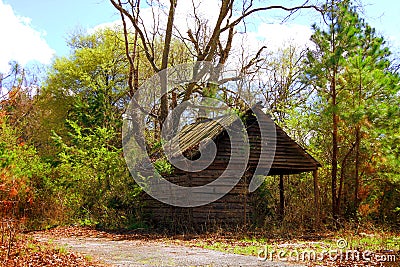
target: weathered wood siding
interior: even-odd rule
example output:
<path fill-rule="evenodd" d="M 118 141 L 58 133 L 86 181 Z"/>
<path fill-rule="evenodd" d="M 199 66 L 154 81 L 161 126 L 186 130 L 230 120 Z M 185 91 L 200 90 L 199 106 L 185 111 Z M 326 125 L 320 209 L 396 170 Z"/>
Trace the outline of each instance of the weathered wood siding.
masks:
<path fill-rule="evenodd" d="M 168 224 L 188 224 L 196 229 L 196 225 L 213 224 L 213 223 L 233 225 L 238 224 L 243 224 L 250 217 L 251 211 L 251 207 L 247 204 L 249 201 L 248 189 L 248 184 L 246 180 L 246 175 L 251 175 L 248 172 L 236 185 L 228 194 L 212 203 L 202 206 L 190 208 L 173 207 L 148 197 L 146 199 L 147 205 L 146 209 L 155 223 Z M 193 173 L 187 173 L 180 170 L 176 171 L 173 176 L 166 178 L 170 181 L 181 186 L 192 186 L 192 187 L 205 185 L 220 177 L 225 170 L 229 161 L 230 155 L 230 144 L 229 139 L 226 134 L 222 134 L 216 139 L 217 149 L 217 154 L 213 163 L 204 170 Z M 219 192 L 218 187 L 214 191 Z"/>
<path fill-rule="evenodd" d="M 155 223 L 181 224 L 193 227 L 210 223 L 217 223 L 220 225 L 242 225 L 247 222 L 252 218 L 252 210 L 251 196 L 248 192 L 249 183 L 257 166 L 262 169 L 264 168 L 264 175 L 290 174 L 316 170 L 320 164 L 314 159 L 302 148 L 287 135 L 280 127 L 276 126 L 276 140 L 261 140 L 259 124 L 254 114 L 249 113 L 245 122 L 249 140 L 250 150 L 248 165 L 245 173 L 238 183 L 228 194 L 214 202 L 203 206 L 188 208 L 173 207 L 160 202 L 149 197 L 145 197 L 146 203 L 146 209 Z M 174 183 L 182 186 L 193 187 L 207 184 L 218 178 L 225 170 L 231 157 L 231 141 L 226 131 L 222 131 L 214 140 L 217 146 L 217 153 L 213 163 L 204 170 L 193 173 L 188 173 L 177 169 L 172 176 L 167 179 Z M 261 141 L 266 142 L 276 142 L 276 148 L 271 169 L 267 168 L 270 164 L 263 162 L 259 162 L 261 150 Z M 268 123 L 271 121 L 262 121 L 260 123 Z M 197 153 L 191 153 L 195 158 Z M 215 191 L 219 191 L 217 187 Z"/>

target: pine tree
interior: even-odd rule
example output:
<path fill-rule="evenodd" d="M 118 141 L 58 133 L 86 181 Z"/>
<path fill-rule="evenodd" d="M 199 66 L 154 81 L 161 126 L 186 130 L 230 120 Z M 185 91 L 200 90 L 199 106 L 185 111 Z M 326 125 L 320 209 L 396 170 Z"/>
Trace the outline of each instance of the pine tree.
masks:
<path fill-rule="evenodd" d="M 390 54 L 389 49 L 384 47 L 384 38 L 377 37 L 374 30 L 360 17 L 350 1 L 331 1 L 325 5 L 326 12 L 325 17 L 326 27 L 323 29 L 315 25 L 313 27 L 315 32 L 311 38 L 315 46 L 315 50 L 308 53 L 304 81 L 317 91 L 317 102 L 313 103 L 315 110 L 320 119 L 315 127 L 320 134 L 314 141 L 321 151 L 327 151 L 322 158 L 330 168 L 330 173 L 333 217 L 336 221 L 343 213 L 354 216 L 361 201 L 359 194 L 361 183 L 361 174 L 366 174 L 366 166 L 371 163 L 366 163 L 376 149 L 370 148 L 376 141 L 371 133 L 374 129 L 372 110 L 380 107 L 380 95 L 389 95 L 393 90 L 393 82 L 389 82 L 391 75 L 389 71 L 390 62 L 388 58 Z"/>
<path fill-rule="evenodd" d="M 338 99 L 343 89 L 339 83 L 339 77 L 346 59 L 347 53 L 353 49 L 357 44 L 356 34 L 359 30 L 354 26 L 358 23 L 358 18 L 355 12 L 351 11 L 349 1 L 337 2 L 333 0 L 325 5 L 326 15 L 325 13 L 326 30 L 321 29 L 317 25 L 313 25 L 314 33 L 311 38 L 317 49 L 309 52 L 306 61 L 308 65 L 305 78 L 308 84 L 314 87 L 317 91 L 318 96 L 321 102 L 321 112 L 325 115 L 330 117 L 330 122 L 326 122 L 329 126 L 329 131 L 331 131 L 330 155 L 332 204 L 332 212 L 334 219 L 338 219 L 340 200 L 339 200 L 337 184 L 339 155 L 339 118 L 340 114 Z"/>

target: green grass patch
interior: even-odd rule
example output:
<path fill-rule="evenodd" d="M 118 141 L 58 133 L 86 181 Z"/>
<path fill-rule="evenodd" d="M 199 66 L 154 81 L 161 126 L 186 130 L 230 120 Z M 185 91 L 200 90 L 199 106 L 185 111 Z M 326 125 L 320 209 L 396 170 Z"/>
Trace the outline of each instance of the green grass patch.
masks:
<path fill-rule="evenodd" d="M 257 256 L 259 252 L 268 248 L 269 251 L 303 251 L 312 250 L 318 253 L 328 250 L 342 249 L 343 250 L 356 250 L 363 251 L 367 250 L 375 252 L 382 251 L 392 251 L 396 253 L 400 251 L 400 235 L 384 233 L 377 233 L 367 234 L 363 233 L 359 234 L 355 234 L 348 232 L 340 232 L 336 233 L 331 233 L 315 241 L 307 241 L 300 238 L 294 239 L 269 239 L 262 237 L 248 237 L 228 239 L 220 238 L 217 242 L 209 239 L 203 240 L 198 240 L 195 245 L 196 246 L 208 249 L 230 253 Z"/>

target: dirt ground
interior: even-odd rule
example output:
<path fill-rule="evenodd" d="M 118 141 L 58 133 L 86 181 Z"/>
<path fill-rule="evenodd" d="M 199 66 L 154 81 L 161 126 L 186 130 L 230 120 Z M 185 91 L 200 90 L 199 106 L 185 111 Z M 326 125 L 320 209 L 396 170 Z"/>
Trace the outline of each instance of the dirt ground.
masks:
<path fill-rule="evenodd" d="M 91 228 L 75 227 L 59 227 L 53 229 L 29 233 L 29 238 L 33 238 L 36 242 L 53 246 L 58 251 L 68 251 L 64 254 L 57 254 L 56 257 L 69 257 L 80 266 L 156 266 L 206 266 L 210 267 L 229 266 L 269 266 L 273 267 L 288 266 L 292 267 L 309 266 L 340 267 L 383 267 L 398 267 L 400 254 L 398 253 L 394 262 L 383 262 L 376 260 L 364 260 L 360 259 L 350 260 L 339 258 L 333 261 L 326 257 L 321 261 L 295 261 L 291 263 L 285 262 L 263 261 L 254 256 L 248 256 L 231 253 L 234 251 L 223 250 L 219 251 L 204 249 L 202 244 L 217 244 L 222 241 L 235 247 L 256 249 L 258 245 L 251 247 L 252 241 L 249 242 L 235 237 L 235 233 L 216 233 L 201 235 L 188 234 L 170 235 L 143 231 L 119 232 L 99 231 Z M 285 241 L 279 245 L 296 250 L 296 246 L 304 244 L 297 243 L 295 239 Z M 385 256 L 387 252 L 383 251 L 375 254 Z M 75 258 L 89 262 L 76 261 Z M 257 251 L 253 250 L 253 255 L 257 255 Z M 308 245 L 319 242 L 309 242 Z M 55 257 L 49 253 L 49 258 Z M 19 266 L 29 266 L 27 265 L 15 265 Z"/>
<path fill-rule="evenodd" d="M 166 241 L 162 238 L 159 239 L 155 237 L 129 238 L 123 235 L 113 235 L 102 232 L 88 231 L 85 233 L 72 233 L 73 230 L 61 231 L 57 230 L 55 231 L 37 232 L 33 234 L 34 239 L 42 242 L 45 241 L 55 245 L 63 247 L 70 251 L 78 253 L 97 262 L 112 266 L 211 266 L 277 266 L 302 266 L 300 265 L 291 265 L 280 262 L 262 261 L 253 256 L 247 256 L 221 252 L 190 246 L 172 244 Z"/>

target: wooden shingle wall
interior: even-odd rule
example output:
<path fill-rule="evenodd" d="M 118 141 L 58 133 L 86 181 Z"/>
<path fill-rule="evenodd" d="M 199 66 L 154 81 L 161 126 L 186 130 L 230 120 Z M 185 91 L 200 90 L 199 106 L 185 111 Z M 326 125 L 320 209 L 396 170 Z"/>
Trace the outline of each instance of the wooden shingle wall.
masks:
<path fill-rule="evenodd" d="M 250 152 L 246 171 L 237 184 L 228 194 L 214 202 L 203 206 L 189 208 L 173 207 L 160 202 L 149 197 L 145 197 L 147 211 L 155 223 L 180 224 L 195 228 L 200 225 L 215 223 L 222 225 L 241 225 L 250 221 L 253 206 L 251 194 L 248 193 L 248 187 L 256 167 L 264 169 L 264 175 L 292 174 L 315 170 L 321 165 L 279 127 L 275 126 L 275 131 L 276 140 L 262 140 L 260 132 L 259 123 L 270 123 L 270 121 L 257 121 L 255 115 L 249 112 L 245 117 L 245 123 L 249 140 Z M 212 138 L 217 146 L 217 154 L 212 164 L 202 171 L 190 173 L 179 170 L 175 170 L 168 180 L 179 185 L 189 187 L 201 186 L 209 183 L 220 177 L 226 168 L 231 157 L 231 141 L 226 131 L 221 131 L 220 127 L 211 121 L 203 121 L 187 127 L 181 137 L 185 144 L 181 145 L 192 151 L 182 151 L 194 160 L 200 156 L 193 149 L 203 138 Z M 275 142 L 276 146 L 272 166 L 266 162 L 260 162 L 261 142 Z M 233 165 L 233 171 L 237 167 L 239 172 L 240 164 Z M 229 121 L 230 119 L 223 118 L 222 120 Z M 216 192 L 220 190 L 215 187 Z"/>

